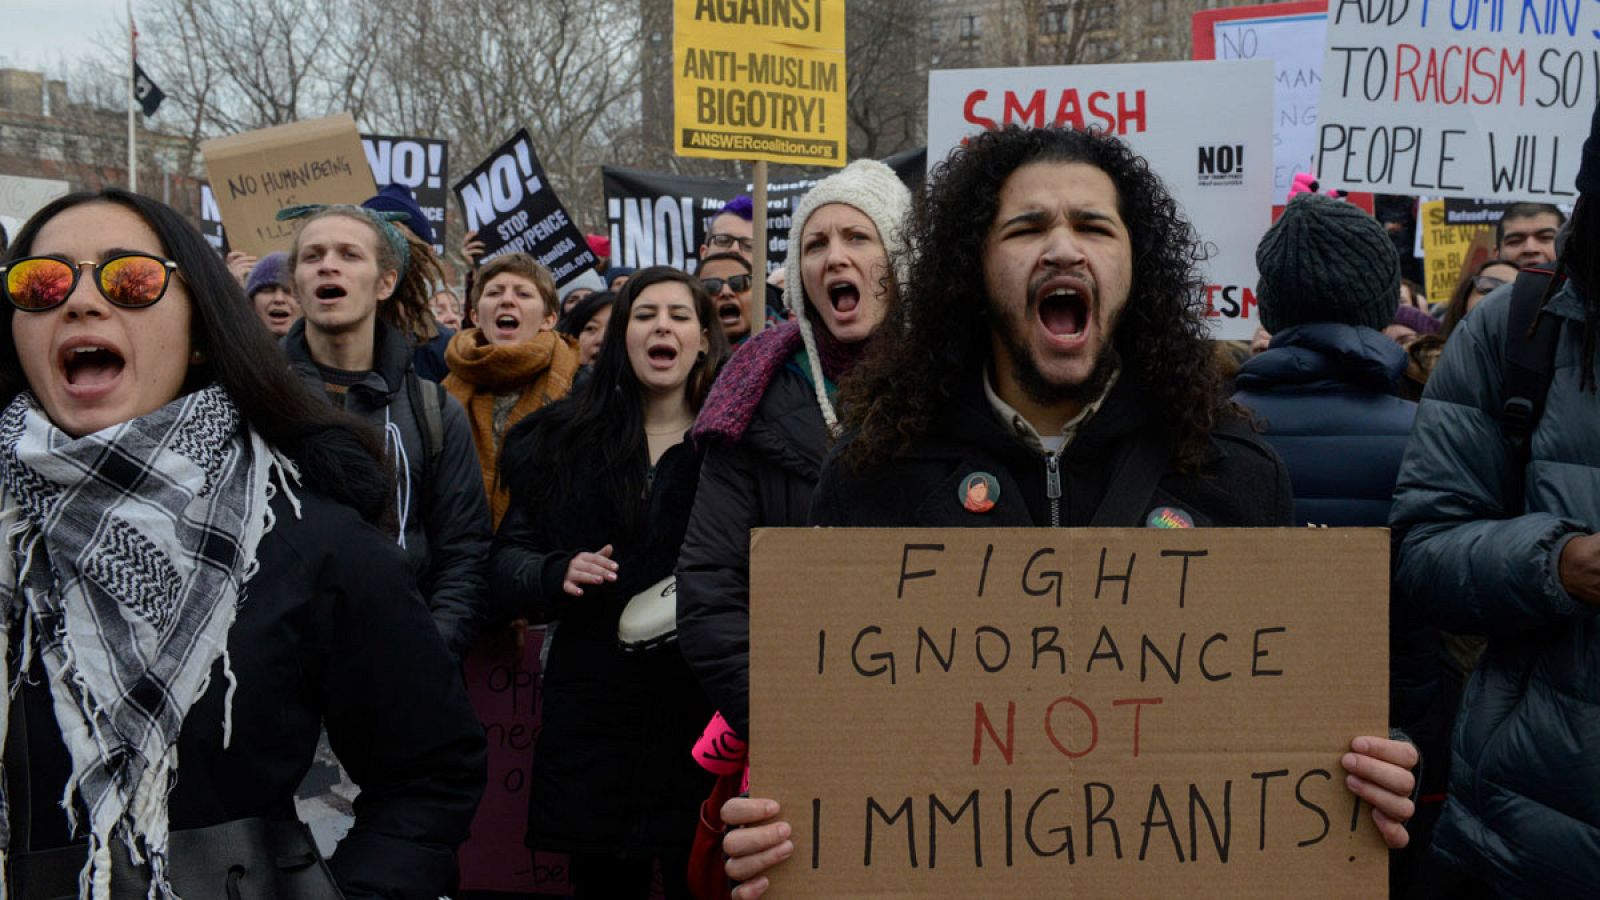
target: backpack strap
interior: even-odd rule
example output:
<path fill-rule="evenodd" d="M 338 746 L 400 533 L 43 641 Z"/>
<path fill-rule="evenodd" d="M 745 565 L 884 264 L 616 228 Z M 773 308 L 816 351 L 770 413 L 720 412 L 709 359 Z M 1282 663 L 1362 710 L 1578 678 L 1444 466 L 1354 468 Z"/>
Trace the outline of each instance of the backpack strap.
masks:
<path fill-rule="evenodd" d="M 1525 463 L 1528 457 L 1532 434 L 1544 409 L 1547 394 L 1553 379 L 1555 352 L 1562 321 L 1559 317 L 1541 315 L 1544 299 L 1553 286 L 1560 286 L 1553 271 L 1540 268 L 1524 268 L 1514 281 L 1505 339 L 1503 399 L 1500 415 L 1501 428 L 1518 458 Z"/>
<path fill-rule="evenodd" d="M 407 372 L 408 391 L 413 413 L 422 435 L 426 451 L 425 470 L 429 475 L 437 469 L 437 464 L 442 452 L 444 440 L 444 431 L 442 420 L 443 397 L 445 390 L 442 385 L 422 378 L 412 370 Z"/>

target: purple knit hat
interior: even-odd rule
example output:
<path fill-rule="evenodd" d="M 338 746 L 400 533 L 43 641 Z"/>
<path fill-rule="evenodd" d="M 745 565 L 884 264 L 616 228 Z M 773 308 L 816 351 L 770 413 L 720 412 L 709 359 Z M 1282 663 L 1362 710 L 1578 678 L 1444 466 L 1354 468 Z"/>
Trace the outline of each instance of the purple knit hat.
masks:
<path fill-rule="evenodd" d="M 260 258 L 252 269 L 246 283 L 246 297 L 253 297 L 258 291 L 270 286 L 278 286 L 292 291 L 293 287 L 287 262 L 287 254 L 283 252 L 274 252 Z"/>
<path fill-rule="evenodd" d="M 1422 310 L 1410 305 L 1399 305 L 1392 323 L 1407 327 L 1419 335 L 1429 335 L 1439 333 L 1442 328 L 1442 322 Z"/>

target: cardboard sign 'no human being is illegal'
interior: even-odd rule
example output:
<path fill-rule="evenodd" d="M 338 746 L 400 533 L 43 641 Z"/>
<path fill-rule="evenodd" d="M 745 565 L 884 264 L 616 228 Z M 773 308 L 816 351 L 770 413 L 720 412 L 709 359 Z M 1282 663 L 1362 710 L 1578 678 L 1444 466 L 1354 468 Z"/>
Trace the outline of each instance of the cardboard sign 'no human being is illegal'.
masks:
<path fill-rule="evenodd" d="M 302 121 L 210 140 L 201 145 L 210 183 L 231 247 L 256 256 L 288 249 L 296 223 L 276 221 L 278 210 L 305 203 L 360 204 L 377 191 L 353 117 L 346 113 L 326 118 Z"/>
<path fill-rule="evenodd" d="M 767 161 L 812 166 L 844 167 L 848 126 L 846 103 L 845 0 L 674 0 L 674 146 L 680 156 Z"/>
<path fill-rule="evenodd" d="M 1366 806 L 1345 788 L 1340 756 L 1358 734 L 1387 734 L 1388 535 L 1382 529 L 1089 529 L 939 530 L 793 529 L 754 532 L 750 613 L 751 795 L 778 799 L 794 831 L 795 855 L 771 872 L 776 897 L 1374 897 L 1386 891 L 1387 852 Z"/>

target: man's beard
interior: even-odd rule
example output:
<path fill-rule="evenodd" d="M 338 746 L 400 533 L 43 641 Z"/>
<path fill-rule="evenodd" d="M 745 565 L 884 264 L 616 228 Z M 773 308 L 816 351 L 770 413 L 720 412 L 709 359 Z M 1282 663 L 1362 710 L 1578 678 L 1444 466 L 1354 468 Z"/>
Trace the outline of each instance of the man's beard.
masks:
<path fill-rule="evenodd" d="M 1031 401 L 1042 406 L 1052 407 L 1069 403 L 1082 406 L 1099 398 L 1120 366 L 1120 356 L 1112 340 L 1108 340 L 1101 348 L 1088 378 L 1081 383 L 1064 385 L 1052 383 L 1041 370 L 1029 347 L 1016 332 L 1025 325 L 1008 317 L 1002 324 L 1000 337 L 1011 359 L 1014 378 L 1019 386 Z M 1115 321 L 1105 333 L 1114 335 Z M 1024 315 L 1038 316 L 1031 308 Z"/>

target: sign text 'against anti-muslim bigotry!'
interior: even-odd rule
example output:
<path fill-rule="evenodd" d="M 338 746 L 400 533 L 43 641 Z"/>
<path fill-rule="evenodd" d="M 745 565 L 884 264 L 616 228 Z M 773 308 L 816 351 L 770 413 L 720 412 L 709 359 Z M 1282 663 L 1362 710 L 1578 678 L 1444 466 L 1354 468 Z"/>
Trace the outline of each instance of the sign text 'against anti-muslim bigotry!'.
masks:
<path fill-rule="evenodd" d="M 770 872 L 776 897 L 1285 897 L 1373 897 L 1385 891 L 1387 852 L 1367 807 L 1346 789 L 1340 758 L 1358 735 L 1387 735 L 1388 534 L 1380 529 L 1152 529 L 763 529 L 753 534 L 750 621 L 751 796 L 776 798 L 793 829 L 795 854 Z"/>
<path fill-rule="evenodd" d="M 674 0 L 674 146 L 680 156 L 756 160 L 814 166 L 843 166 L 846 162 L 847 132 L 845 38 L 845 0 Z"/>

